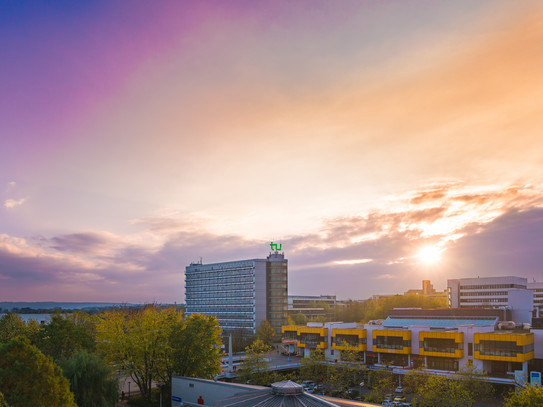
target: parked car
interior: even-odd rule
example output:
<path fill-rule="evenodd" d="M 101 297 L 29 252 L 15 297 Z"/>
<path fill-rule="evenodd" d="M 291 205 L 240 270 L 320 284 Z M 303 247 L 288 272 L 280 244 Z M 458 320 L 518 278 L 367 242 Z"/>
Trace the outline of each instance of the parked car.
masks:
<path fill-rule="evenodd" d="M 402 386 L 398 386 L 395 390 L 395 393 L 403 393 L 404 390 Z"/>
<path fill-rule="evenodd" d="M 399 395 L 394 398 L 394 402 L 405 402 L 406 400 L 405 396 L 401 395 Z"/>

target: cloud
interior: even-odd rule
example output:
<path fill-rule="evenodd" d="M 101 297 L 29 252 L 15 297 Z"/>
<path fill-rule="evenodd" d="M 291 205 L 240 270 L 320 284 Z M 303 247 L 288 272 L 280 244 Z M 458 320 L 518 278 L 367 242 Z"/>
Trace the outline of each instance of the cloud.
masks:
<path fill-rule="evenodd" d="M 335 293 L 341 298 L 366 298 L 378 293 L 400 293 L 420 285 L 421 279 L 431 279 L 436 287 L 444 287 L 447 278 L 500 273 L 537 276 L 541 259 L 540 248 L 543 243 L 543 210 L 541 206 L 541 191 L 534 187 L 468 187 L 458 183 L 447 184 L 387 198 L 386 204 L 361 216 L 354 216 L 325 220 L 315 232 L 287 237 L 282 240 L 283 248 L 289 261 L 289 293 L 294 294 L 316 294 Z M 145 228 L 136 235 L 121 236 L 106 232 L 90 231 L 27 239 L 0 234 L 0 296 L 27 295 L 27 299 L 59 299 L 89 301 L 182 301 L 184 297 L 183 275 L 185 266 L 202 258 L 204 263 L 263 257 L 269 252 L 269 242 L 233 234 L 214 233 L 187 216 L 173 217 L 139 218 L 133 225 Z M 425 245 L 438 245 L 443 250 L 441 262 L 432 266 L 422 265 L 416 255 Z"/>
<path fill-rule="evenodd" d="M 21 205 L 26 202 L 26 198 L 22 198 L 18 200 L 10 199 L 8 199 L 4 201 L 4 206 L 9 209 L 11 209 Z"/>

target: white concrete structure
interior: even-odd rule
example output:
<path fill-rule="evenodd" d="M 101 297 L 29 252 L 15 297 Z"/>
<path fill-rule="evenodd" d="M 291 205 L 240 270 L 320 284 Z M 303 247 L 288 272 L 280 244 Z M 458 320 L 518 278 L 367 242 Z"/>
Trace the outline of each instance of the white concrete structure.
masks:
<path fill-rule="evenodd" d="M 527 279 L 521 277 L 508 276 L 504 277 L 494 277 L 451 279 L 447 281 L 447 299 L 449 308 L 486 308 L 486 307 L 507 309 L 511 310 L 511 318 L 516 322 L 521 322 L 530 323 L 532 315 L 531 312 L 533 308 L 533 294 L 531 290 L 527 289 Z"/>
<path fill-rule="evenodd" d="M 533 307 L 537 314 L 536 317 L 543 317 L 543 282 L 532 282 L 527 284 L 527 288 L 532 291 L 533 295 Z"/>

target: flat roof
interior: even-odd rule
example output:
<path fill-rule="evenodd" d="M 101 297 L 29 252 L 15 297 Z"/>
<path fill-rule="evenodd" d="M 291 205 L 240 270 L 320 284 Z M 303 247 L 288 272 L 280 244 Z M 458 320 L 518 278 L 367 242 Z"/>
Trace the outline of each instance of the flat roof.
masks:
<path fill-rule="evenodd" d="M 457 328 L 463 325 L 472 325 L 480 327 L 493 326 L 497 323 L 497 318 L 477 319 L 467 319 L 445 318 L 393 318 L 389 317 L 383 322 L 382 326 L 386 328 L 416 326 L 427 326 L 431 328 Z"/>

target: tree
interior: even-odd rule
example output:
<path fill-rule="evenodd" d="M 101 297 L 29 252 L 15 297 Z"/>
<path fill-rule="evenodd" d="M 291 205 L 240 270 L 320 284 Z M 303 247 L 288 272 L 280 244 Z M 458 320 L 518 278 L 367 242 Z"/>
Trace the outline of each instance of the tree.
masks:
<path fill-rule="evenodd" d="M 184 320 L 182 319 L 178 321 L 171 331 L 169 339 L 170 349 L 170 354 L 168 358 L 170 362 L 169 368 L 165 371 L 166 376 L 161 377 L 163 381 L 169 383 L 173 374 L 188 377 L 213 378 L 214 375 L 220 373 L 221 367 L 220 363 L 222 356 L 220 335 L 221 331 L 217 319 L 213 316 L 205 316 L 201 314 L 193 314 Z"/>
<path fill-rule="evenodd" d="M 264 356 L 271 348 L 259 339 L 256 339 L 251 346 L 246 347 L 246 357 L 239 372 L 240 377 L 242 381 L 246 381 L 250 378 L 255 380 L 258 383 L 262 383 L 262 379 L 267 372 L 268 364 Z"/>
<path fill-rule="evenodd" d="M 269 345 L 273 342 L 277 335 L 274 329 L 271 325 L 268 320 L 264 319 L 261 323 L 257 330 L 256 337 L 261 340 L 264 344 Z"/>
<path fill-rule="evenodd" d="M 459 380 L 456 380 L 442 376 L 432 376 L 434 375 L 428 377 L 421 387 L 419 387 L 417 394 L 415 397 L 417 406 L 422 407 L 432 407 L 436 406 L 445 407 L 450 407 L 471 406 L 473 403 L 469 392 L 462 384 Z"/>
<path fill-rule="evenodd" d="M 300 313 L 296 313 L 298 314 L 289 315 L 288 318 L 288 324 L 291 325 L 306 325 L 307 323 L 307 318 L 304 314 Z"/>
<path fill-rule="evenodd" d="M 483 379 L 485 375 L 473 366 L 466 366 L 455 375 L 449 378 L 418 373 L 407 374 L 403 384 L 411 389 L 417 386 L 416 391 L 414 399 L 420 407 L 439 405 L 445 407 L 468 406 L 472 406 L 475 401 L 489 399 L 493 392 L 492 386 Z"/>
<path fill-rule="evenodd" d="M 118 398 L 118 381 L 105 361 L 95 354 L 89 353 L 85 350 L 81 350 L 73 355 L 70 359 L 65 360 L 61 364 L 64 375 L 70 382 L 70 389 L 74 393 L 75 401 L 78 407 L 109 407 L 114 406 Z"/>
<path fill-rule="evenodd" d="M 168 370 L 169 361 L 168 356 L 172 353 L 169 341 L 174 327 L 178 326 L 183 316 L 173 307 L 163 308 L 153 305 L 149 305 L 140 309 L 122 308 L 104 312 L 96 316 L 96 332 L 98 349 L 105 357 L 107 362 L 131 377 L 138 387 L 143 397 L 147 400 L 151 400 L 151 387 L 154 380 L 164 377 L 164 372 Z"/>
<path fill-rule="evenodd" d="M 95 340 L 91 333 L 83 322 L 79 321 L 73 317 L 62 315 L 58 313 L 51 317 L 50 322 L 44 326 L 39 335 L 38 346 L 43 353 L 53 358 L 57 363 L 62 359 L 70 358 L 74 353 L 80 350 L 87 350 L 91 352 L 95 350 Z"/>
<path fill-rule="evenodd" d="M 408 393 L 417 393 L 420 387 L 424 385 L 428 377 L 428 375 L 424 373 L 419 369 L 410 370 L 403 378 L 402 381 L 403 386 Z"/>
<path fill-rule="evenodd" d="M 373 389 L 368 400 L 379 402 L 383 400 L 386 394 L 393 393 L 396 386 L 393 376 L 392 370 L 388 370 L 375 371 L 371 373 L 371 384 Z"/>
<path fill-rule="evenodd" d="M 543 387 L 537 386 L 527 386 L 527 387 L 512 394 L 505 399 L 505 407 L 538 407 L 543 406 Z"/>
<path fill-rule="evenodd" d="M 0 344 L 9 342 L 13 339 L 20 337 L 27 338 L 33 343 L 35 342 L 40 328 L 39 324 L 35 320 L 30 320 L 28 324 L 24 322 L 20 315 L 13 313 L 6 313 L 0 319 Z"/>
<path fill-rule="evenodd" d="M 9 407 L 9 406 L 5 400 L 5 399 L 2 393 L 0 391 L 0 407 Z"/>
<path fill-rule="evenodd" d="M 60 367 L 42 353 L 26 339 L 18 338 L 0 346 L 0 392 L 4 393 L 7 402 L 13 407 L 39 406 L 44 407 L 77 407 L 74 402 L 73 395 L 70 391 L 68 381 L 62 374 Z"/>
<path fill-rule="evenodd" d="M 325 357 L 324 352 L 320 349 L 312 350 L 309 358 L 303 358 L 301 361 L 300 375 L 302 379 L 309 380 L 313 380 L 319 382 L 326 382 L 328 379 L 328 368 L 325 362 Z"/>

